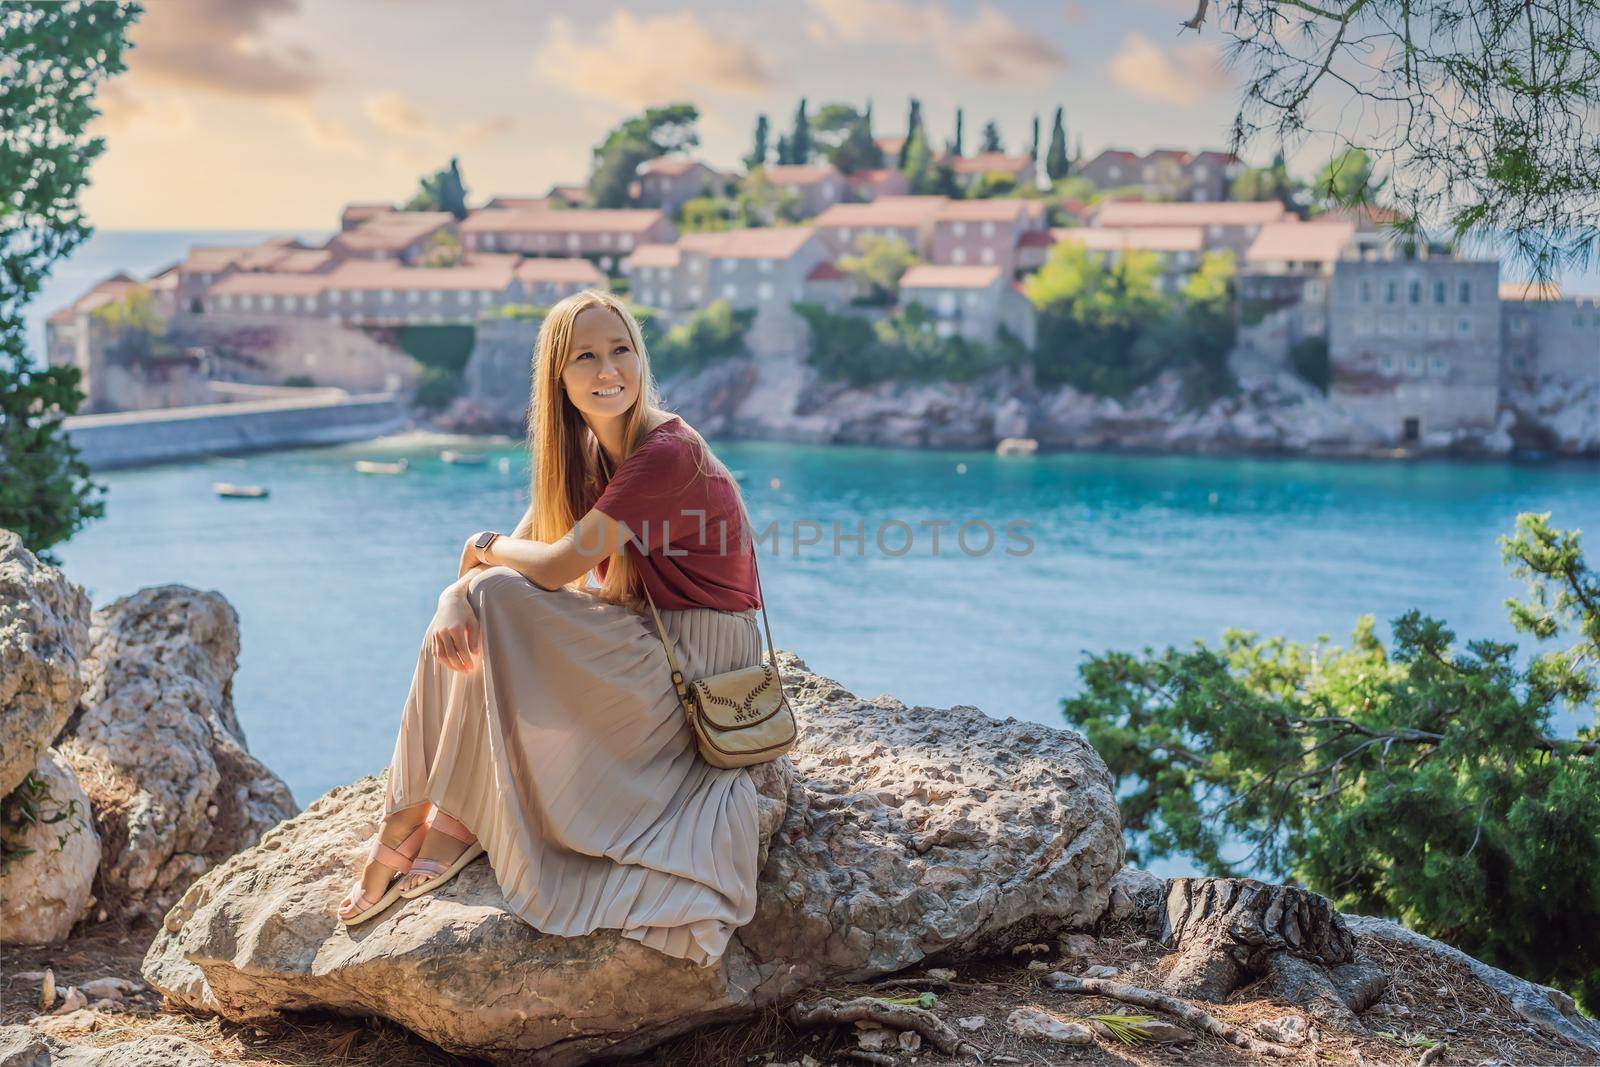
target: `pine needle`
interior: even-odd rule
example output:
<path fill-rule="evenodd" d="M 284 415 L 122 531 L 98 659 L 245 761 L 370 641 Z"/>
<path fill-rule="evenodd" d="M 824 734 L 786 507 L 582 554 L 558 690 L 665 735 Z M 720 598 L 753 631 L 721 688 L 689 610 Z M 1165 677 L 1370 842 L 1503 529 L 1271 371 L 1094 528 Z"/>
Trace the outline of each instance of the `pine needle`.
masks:
<path fill-rule="evenodd" d="M 1105 1025 L 1119 1041 L 1125 1044 L 1132 1044 L 1151 1040 L 1151 1034 L 1144 1024 L 1155 1021 L 1156 1017 L 1142 1014 L 1098 1014 L 1087 1017 Z"/>

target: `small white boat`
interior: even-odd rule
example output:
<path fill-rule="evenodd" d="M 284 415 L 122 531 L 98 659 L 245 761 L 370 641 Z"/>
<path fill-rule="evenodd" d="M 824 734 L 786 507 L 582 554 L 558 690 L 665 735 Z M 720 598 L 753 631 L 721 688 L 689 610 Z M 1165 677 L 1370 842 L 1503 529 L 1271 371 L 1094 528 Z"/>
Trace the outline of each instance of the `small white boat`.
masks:
<path fill-rule="evenodd" d="M 439 454 L 439 458 L 446 463 L 464 465 L 481 465 L 487 462 L 488 457 L 483 454 L 464 453 L 451 450 L 442 450 Z"/>
<path fill-rule="evenodd" d="M 408 468 L 408 459 L 402 458 L 392 462 L 365 460 L 357 460 L 354 465 L 357 472 L 371 474 L 386 474 L 395 475 L 404 473 Z"/>
<path fill-rule="evenodd" d="M 996 455 L 1030 455 L 1036 453 L 1039 445 L 1036 439 L 1025 437 L 1007 437 L 1000 440 L 997 444 L 995 449 Z"/>
<path fill-rule="evenodd" d="M 225 497 L 250 498 L 266 498 L 269 494 L 269 490 L 261 486 L 251 485 L 239 485 L 223 482 L 214 482 L 211 487 L 218 496 Z"/>

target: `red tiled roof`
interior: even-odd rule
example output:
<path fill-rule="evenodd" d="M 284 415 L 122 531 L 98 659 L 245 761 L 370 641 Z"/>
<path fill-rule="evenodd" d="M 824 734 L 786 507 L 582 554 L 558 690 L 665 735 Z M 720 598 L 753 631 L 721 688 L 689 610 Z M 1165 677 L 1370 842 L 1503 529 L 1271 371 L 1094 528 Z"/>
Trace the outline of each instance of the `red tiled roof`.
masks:
<path fill-rule="evenodd" d="M 1341 258 L 1355 236 L 1356 224 L 1352 222 L 1307 222 L 1294 221 L 1263 225 L 1245 254 L 1245 261 L 1254 264 L 1293 261 L 1333 262 Z"/>
<path fill-rule="evenodd" d="M 832 262 L 823 262 L 816 265 L 807 276 L 806 281 L 833 281 L 849 279 L 849 275 L 842 271 Z"/>
<path fill-rule="evenodd" d="M 1118 252 L 1132 250 L 1166 253 L 1181 252 L 1201 252 L 1204 242 L 1204 231 L 1199 227 L 1057 227 L 1050 231 L 1056 242 L 1070 242 L 1080 244 L 1090 252 Z"/>
<path fill-rule="evenodd" d="M 764 167 L 765 176 L 774 183 L 803 185 L 814 184 L 840 176 L 840 172 L 830 164 L 805 164 L 795 165 L 771 164 Z"/>
<path fill-rule="evenodd" d="M 993 171 L 1014 172 L 1019 171 L 1032 164 L 1033 160 L 1027 154 L 1009 155 L 999 152 L 989 152 L 967 157 L 949 156 L 947 161 L 956 174 L 979 174 Z"/>
<path fill-rule="evenodd" d="M 433 268 L 405 266 L 393 260 L 348 260 L 327 274 L 307 276 L 321 281 L 328 289 L 465 290 L 502 290 L 509 285 L 515 268 L 508 258 L 504 260 L 467 260 L 462 266 Z"/>
<path fill-rule="evenodd" d="M 1129 163 L 1130 164 L 1138 162 L 1139 157 L 1131 151 L 1106 149 L 1102 151 L 1086 163 L 1085 166 L 1092 166 L 1104 160 Z"/>
<path fill-rule="evenodd" d="M 867 203 L 837 204 L 832 205 L 819 214 L 813 222 L 818 227 L 917 227 L 933 220 L 943 205 L 950 202 L 947 197 L 918 195 L 914 196 L 886 196 Z"/>
<path fill-rule="evenodd" d="M 399 251 L 412 243 L 456 222 L 455 216 L 451 212 L 397 211 L 375 216 L 338 235 L 334 241 L 348 249 L 371 251 Z"/>
<path fill-rule="evenodd" d="M 908 269 L 900 280 L 900 289 L 935 288 L 964 288 L 981 289 L 991 285 L 1003 274 L 1000 265 L 945 265 L 919 264 Z"/>
<path fill-rule="evenodd" d="M 611 232 L 639 233 L 656 224 L 665 217 L 659 209 L 589 209 L 577 208 L 557 210 L 540 209 L 522 210 L 485 208 L 471 213 L 460 225 L 461 233 L 489 233 L 512 232 L 524 233 Z"/>
<path fill-rule="evenodd" d="M 1282 220 L 1288 213 L 1280 201 L 1147 202 L 1120 199 L 1102 203 L 1093 210 L 1096 225 L 1109 227 L 1148 226 L 1264 225 Z"/>
<path fill-rule="evenodd" d="M 705 250 L 708 255 L 717 258 L 789 259 L 815 235 L 815 230 L 808 226 L 789 226 L 740 229 L 698 236 L 716 239 L 706 242 Z"/>
<path fill-rule="evenodd" d="M 1031 230 L 1023 233 L 1018 240 L 1018 247 L 1049 247 L 1057 242 L 1051 230 Z"/>
<path fill-rule="evenodd" d="M 636 247 L 626 258 L 625 262 L 629 269 L 640 267 L 677 267 L 681 261 L 681 251 L 678 245 L 666 244 L 645 244 Z M 685 234 L 680 241 L 695 235 Z"/>
<path fill-rule="evenodd" d="M 579 257 L 526 257 L 514 267 L 515 277 L 525 282 L 548 282 L 577 283 L 597 286 L 605 284 L 606 276 L 589 260 Z"/>
<path fill-rule="evenodd" d="M 1167 159 L 1171 159 L 1181 164 L 1188 163 L 1192 158 L 1191 154 L 1184 150 L 1162 149 L 1151 150 L 1144 158 L 1151 162 Z"/>

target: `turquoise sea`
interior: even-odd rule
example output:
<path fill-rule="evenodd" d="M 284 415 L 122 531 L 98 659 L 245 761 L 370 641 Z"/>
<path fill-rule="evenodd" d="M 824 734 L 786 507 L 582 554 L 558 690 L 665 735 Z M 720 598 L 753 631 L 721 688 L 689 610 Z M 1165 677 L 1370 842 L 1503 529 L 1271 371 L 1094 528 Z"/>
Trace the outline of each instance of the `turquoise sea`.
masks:
<path fill-rule="evenodd" d="M 745 494 L 759 527 L 778 523 L 780 555 L 763 556 L 761 569 L 776 643 L 865 697 L 888 692 L 913 705 L 976 704 L 989 714 L 1060 725 L 1059 700 L 1075 691 L 1085 653 L 1216 640 L 1227 625 L 1344 644 L 1358 615 L 1373 612 L 1387 637 L 1387 620 L 1414 606 L 1445 620 L 1464 638 L 1514 639 L 1502 602 L 1520 589 L 1505 573 L 1495 541 L 1522 511 L 1549 511 L 1558 527 L 1600 530 L 1600 465 L 1572 463 L 1382 463 L 1073 454 L 999 458 L 989 454 L 712 441 L 725 463 L 745 473 Z M 144 586 L 173 581 L 222 592 L 240 613 L 243 646 L 233 695 L 252 750 L 287 780 L 302 806 L 333 786 L 384 767 L 437 593 L 455 574 L 460 543 L 474 529 L 511 527 L 525 508 L 527 459 L 518 442 L 500 442 L 483 468 L 442 464 L 436 442 L 401 440 L 235 457 L 97 475 L 108 488 L 107 515 L 55 550 L 98 606 Z M 397 478 L 357 474 L 354 459 L 399 456 L 411 459 L 411 471 Z M 216 480 L 267 485 L 267 500 L 218 499 L 208 488 Z M 146 270 L 162 266 L 200 235 L 164 235 Z M 963 523 L 987 523 L 997 536 L 985 552 L 980 526 L 970 526 L 964 552 L 953 535 Z M 834 523 L 847 535 L 863 529 L 866 545 L 833 545 Z M 156 245 L 130 236 L 120 253 Z M 104 264 L 72 270 L 93 281 Z M 818 539 L 797 547 L 796 529 Z"/>

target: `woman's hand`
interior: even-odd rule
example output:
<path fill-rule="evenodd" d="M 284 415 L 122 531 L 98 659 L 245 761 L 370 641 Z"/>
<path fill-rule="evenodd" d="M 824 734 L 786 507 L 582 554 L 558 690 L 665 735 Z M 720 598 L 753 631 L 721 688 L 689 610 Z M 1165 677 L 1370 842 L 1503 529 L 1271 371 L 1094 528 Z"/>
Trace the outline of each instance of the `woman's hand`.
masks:
<path fill-rule="evenodd" d="M 466 672 L 472 670 L 481 644 L 479 622 L 464 590 L 456 591 L 447 590 L 440 598 L 437 611 L 431 622 L 426 637 L 434 656 L 451 669 Z"/>

